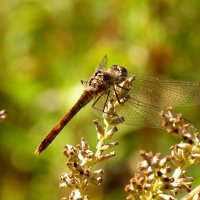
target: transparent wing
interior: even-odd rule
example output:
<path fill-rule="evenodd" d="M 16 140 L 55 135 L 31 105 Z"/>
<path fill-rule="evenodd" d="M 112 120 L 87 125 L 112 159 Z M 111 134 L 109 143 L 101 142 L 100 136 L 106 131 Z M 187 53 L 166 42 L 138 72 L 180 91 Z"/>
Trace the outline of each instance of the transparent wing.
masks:
<path fill-rule="evenodd" d="M 148 105 L 138 101 L 138 100 L 132 98 L 128 101 L 127 101 L 123 104 L 121 104 L 116 107 L 116 114 L 120 117 L 124 117 L 125 121 L 124 123 L 126 124 L 143 127 L 162 128 L 162 120 L 160 116 L 160 111 L 162 110 L 152 105 Z M 106 105 L 108 97 L 108 93 L 105 93 L 105 94 L 101 96 L 95 104 L 93 108 L 94 112 L 99 116 L 102 117 L 103 111 L 103 109 Z M 113 91 L 111 91 L 109 95 L 109 98 L 113 98 L 115 100 L 113 101 L 118 101 Z"/>
<path fill-rule="evenodd" d="M 81 83 L 85 88 L 88 87 L 88 81 L 82 80 L 81 79 Z"/>
<path fill-rule="evenodd" d="M 117 107 L 116 108 L 116 112 L 120 118 L 122 115 L 126 121 L 123 123 L 136 126 L 148 127 L 157 128 L 163 128 L 162 123 L 163 120 L 162 119 L 160 115 L 161 109 L 155 106 L 146 104 L 142 102 L 140 102 L 135 99 L 131 99 L 123 104 L 121 104 Z"/>
<path fill-rule="evenodd" d="M 170 106 L 191 106 L 200 104 L 200 88 L 199 83 L 188 82 L 182 81 L 168 80 L 164 80 L 156 78 L 152 78 L 138 75 L 135 75 L 135 79 L 129 92 L 131 99 L 123 104 L 120 104 L 116 109 L 116 113 L 120 116 L 118 117 L 124 116 L 126 124 L 131 124 L 135 126 L 142 126 L 149 127 L 162 128 L 162 120 L 160 116 L 160 112 L 162 109 L 166 109 Z M 106 103 L 107 93 L 106 93 L 95 103 L 95 111 L 97 115 L 102 116 L 103 109 Z M 110 97 L 114 98 L 116 102 L 117 100 L 113 91 L 110 92 Z"/>
<path fill-rule="evenodd" d="M 96 67 L 96 71 L 99 69 L 106 69 L 108 60 L 107 54 L 106 56 L 105 54 L 100 64 Z M 81 79 L 81 83 L 84 87 L 88 87 L 88 81 L 82 80 Z"/>
<path fill-rule="evenodd" d="M 164 80 L 156 78 L 147 77 L 143 76 L 135 75 L 135 79 L 131 88 L 130 93 L 131 97 L 136 99 L 136 100 L 145 104 L 155 105 L 157 107 L 164 109 L 167 107 L 172 106 L 188 106 L 199 105 L 200 103 L 200 84 L 191 82 L 172 80 Z"/>
<path fill-rule="evenodd" d="M 107 54 L 106 56 L 105 54 L 101 62 L 97 67 L 96 69 L 100 69 L 98 68 L 102 69 L 106 69 L 108 60 Z"/>

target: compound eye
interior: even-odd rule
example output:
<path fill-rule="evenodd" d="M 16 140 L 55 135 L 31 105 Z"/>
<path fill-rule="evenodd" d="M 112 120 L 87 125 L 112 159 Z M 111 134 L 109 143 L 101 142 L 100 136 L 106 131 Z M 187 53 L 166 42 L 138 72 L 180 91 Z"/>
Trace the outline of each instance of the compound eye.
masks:
<path fill-rule="evenodd" d="M 126 78 L 128 75 L 128 73 L 125 67 L 121 66 L 119 66 L 120 67 L 121 75 L 121 76 L 125 76 Z"/>
<path fill-rule="evenodd" d="M 118 65 L 112 65 L 110 69 L 112 70 L 110 71 L 118 71 Z"/>
<path fill-rule="evenodd" d="M 110 69 L 111 72 L 115 74 L 115 76 L 119 76 L 118 77 L 120 76 L 127 77 L 127 73 L 128 75 L 126 68 L 125 68 L 122 66 L 116 65 L 112 65 Z"/>

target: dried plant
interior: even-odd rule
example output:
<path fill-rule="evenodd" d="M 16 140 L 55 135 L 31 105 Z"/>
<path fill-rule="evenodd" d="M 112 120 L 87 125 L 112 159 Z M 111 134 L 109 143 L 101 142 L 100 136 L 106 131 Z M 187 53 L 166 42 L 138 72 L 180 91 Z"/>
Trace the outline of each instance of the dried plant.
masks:
<path fill-rule="evenodd" d="M 104 171 L 101 169 L 94 170 L 94 166 L 98 163 L 108 159 L 116 155 L 114 151 L 108 153 L 104 152 L 119 144 L 115 141 L 108 142 L 117 131 L 116 126 L 109 128 L 109 126 L 113 124 L 117 124 L 121 122 L 118 117 L 117 119 L 114 112 L 112 115 L 107 115 L 107 119 L 103 127 L 98 121 L 99 120 L 94 120 L 94 124 L 97 131 L 98 143 L 95 152 L 91 149 L 87 141 L 83 138 L 81 139 L 81 143 L 75 146 L 66 145 L 64 149 L 64 155 L 66 156 L 67 160 L 66 164 L 68 168 L 69 172 L 62 174 L 60 178 L 63 182 L 59 185 L 62 187 L 66 187 L 70 188 L 71 192 L 69 199 L 83 199 L 85 200 L 90 198 L 87 195 L 87 189 L 90 184 L 100 185 L 103 180 L 103 175 Z M 113 111 L 113 101 L 110 101 L 108 110 Z"/>
<path fill-rule="evenodd" d="M 106 153 L 105 151 L 110 149 L 118 145 L 118 141 L 113 141 L 109 142 L 112 138 L 114 134 L 118 131 L 116 125 L 124 122 L 124 118 L 117 115 L 115 109 L 119 104 L 113 98 L 109 98 L 103 113 L 104 123 L 103 127 L 97 120 L 93 120 L 97 133 L 98 142 L 95 151 L 91 149 L 87 141 L 83 138 L 81 139 L 81 143 L 75 146 L 66 145 L 64 149 L 64 155 L 66 156 L 67 160 L 66 164 L 69 171 L 70 172 L 62 174 L 60 178 L 62 182 L 59 187 L 68 187 L 71 191 L 69 198 L 73 200 L 81 199 L 85 200 L 89 199 L 87 194 L 87 190 L 90 184 L 100 185 L 103 180 L 103 169 L 94 170 L 95 165 L 100 162 L 104 161 L 116 155 L 114 151 Z M 129 98 L 128 91 L 130 87 L 133 80 L 134 79 L 130 78 L 122 83 L 121 87 L 126 88 L 125 92 L 122 90 L 118 89 L 118 96 L 120 103 L 124 102 Z M 66 197 L 62 199 L 67 199 Z"/>
<path fill-rule="evenodd" d="M 177 114 L 170 108 L 165 112 L 162 111 L 161 115 L 163 118 L 163 125 L 166 129 L 168 133 L 172 134 L 174 136 L 181 138 L 183 141 L 176 145 L 170 148 L 170 155 L 162 157 L 160 153 L 154 154 L 150 152 L 141 151 L 140 154 L 143 159 L 138 165 L 137 172 L 131 180 L 129 184 L 125 187 L 125 191 L 129 194 L 126 200 L 141 199 L 164 199 L 168 200 L 172 199 L 176 199 L 176 195 L 184 190 L 190 193 L 183 198 L 181 200 L 196 199 L 200 199 L 200 187 L 197 187 L 194 191 L 190 192 L 193 178 L 186 176 L 186 171 L 191 165 L 195 164 L 199 164 L 200 160 L 200 134 L 196 130 L 196 129 L 193 125 L 183 118 L 181 114 Z"/>

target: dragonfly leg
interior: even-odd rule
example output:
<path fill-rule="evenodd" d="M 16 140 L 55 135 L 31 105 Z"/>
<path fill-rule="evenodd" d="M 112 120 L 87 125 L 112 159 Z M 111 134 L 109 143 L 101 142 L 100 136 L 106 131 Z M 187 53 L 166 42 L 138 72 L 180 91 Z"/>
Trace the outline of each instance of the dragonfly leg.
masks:
<path fill-rule="evenodd" d="M 100 100 L 99 99 L 105 94 L 103 93 L 99 96 L 98 97 L 92 105 L 93 108 L 97 110 L 102 111 L 102 110 L 96 107 L 95 108 L 96 103 Z"/>
<path fill-rule="evenodd" d="M 105 110 L 108 100 L 110 93 L 110 91 L 109 91 L 106 96 L 106 100 L 104 104 L 103 109 L 102 109 L 95 107 L 96 104 L 99 100 L 105 93 L 102 93 L 95 101 L 92 105 L 93 108 L 107 114 L 110 114 L 106 112 L 105 111 Z"/>
<path fill-rule="evenodd" d="M 103 111 L 105 114 L 105 109 L 107 104 L 110 93 L 110 91 L 108 91 L 106 98 L 106 100 L 104 104 Z"/>
<path fill-rule="evenodd" d="M 125 92 L 120 92 L 116 91 L 116 89 L 114 86 L 114 92 L 116 97 L 119 104 L 123 104 L 130 99 L 130 97 L 128 93 L 128 92 L 130 89 L 129 88 L 125 88 L 121 86 L 117 85 L 116 86 L 123 90 L 125 90 Z"/>
<path fill-rule="evenodd" d="M 92 105 L 93 108 L 102 112 L 104 112 L 105 106 L 107 102 L 108 96 L 108 94 L 103 108 L 103 110 L 96 107 L 95 106 L 96 104 L 99 100 L 105 93 L 103 93 L 99 96 L 98 97 Z"/>
<path fill-rule="evenodd" d="M 108 91 L 106 97 L 106 99 L 104 103 L 103 109 L 102 109 L 95 107 L 95 105 L 99 100 L 105 93 L 101 94 L 95 101 L 92 105 L 93 108 L 104 113 L 105 114 L 107 114 L 118 117 L 118 118 L 120 117 L 116 114 L 112 114 L 106 111 L 106 106 L 107 106 L 110 94 L 110 91 Z"/>
<path fill-rule="evenodd" d="M 117 84 L 116 86 L 126 91 L 130 91 L 130 88 L 128 88 L 121 86 Z"/>

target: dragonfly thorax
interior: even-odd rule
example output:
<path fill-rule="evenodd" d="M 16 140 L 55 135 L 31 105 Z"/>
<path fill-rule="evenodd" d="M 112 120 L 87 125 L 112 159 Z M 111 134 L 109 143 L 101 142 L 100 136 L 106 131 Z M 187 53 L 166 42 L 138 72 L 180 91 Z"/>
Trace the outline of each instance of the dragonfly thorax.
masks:
<path fill-rule="evenodd" d="M 95 72 L 91 78 L 88 82 L 88 86 L 92 87 L 95 90 L 99 92 L 101 92 L 99 91 L 105 92 L 110 89 L 110 87 L 114 86 L 115 84 L 119 84 L 124 81 L 126 80 L 128 73 L 126 69 L 122 66 L 116 65 L 112 65 L 108 70 L 104 70 L 99 68 L 97 68 Z"/>
<path fill-rule="evenodd" d="M 95 90 L 99 92 L 100 91 L 107 91 L 110 86 L 114 84 L 114 79 L 112 74 L 107 71 L 101 69 L 97 69 L 93 75 L 88 82 L 88 86 L 89 86 Z"/>

